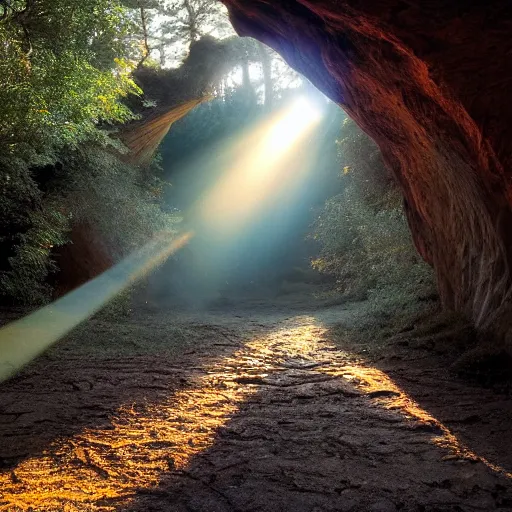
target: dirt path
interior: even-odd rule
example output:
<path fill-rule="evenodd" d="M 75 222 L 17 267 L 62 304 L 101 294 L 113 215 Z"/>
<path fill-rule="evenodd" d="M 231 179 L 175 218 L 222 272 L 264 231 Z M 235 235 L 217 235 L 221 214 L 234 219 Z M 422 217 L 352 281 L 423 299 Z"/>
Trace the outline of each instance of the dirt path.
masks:
<path fill-rule="evenodd" d="M 512 421 L 511 400 L 454 379 L 442 369 L 404 362 L 400 355 L 371 362 L 331 337 L 332 321 L 342 321 L 347 312 L 334 308 L 315 312 L 295 311 L 225 312 L 205 314 L 149 314 L 117 324 L 93 319 L 0 389 L 0 511 L 195 511 L 199 512 L 258 511 L 469 511 L 512 510 L 512 451 L 509 434 Z"/>

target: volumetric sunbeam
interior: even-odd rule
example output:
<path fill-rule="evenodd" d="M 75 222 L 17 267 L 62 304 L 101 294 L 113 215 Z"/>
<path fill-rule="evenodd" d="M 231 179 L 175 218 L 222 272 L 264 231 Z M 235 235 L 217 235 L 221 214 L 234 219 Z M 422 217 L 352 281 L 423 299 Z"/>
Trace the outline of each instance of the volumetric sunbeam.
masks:
<path fill-rule="evenodd" d="M 245 136 L 240 147 L 248 148 L 205 197 L 196 207 L 191 217 L 195 219 L 194 230 L 201 228 L 220 233 L 244 226 L 275 187 L 288 181 L 285 177 L 286 170 L 285 157 L 293 148 L 319 121 L 320 113 L 303 98 L 300 98 Z M 191 230 L 173 240 L 166 234 L 158 237 L 101 275 L 51 304 L 31 314 L 0 329 L 0 382 L 10 377 L 80 323 L 92 315 L 129 285 L 149 272 L 188 242 L 193 235 Z"/>
<path fill-rule="evenodd" d="M 166 237 L 157 238 L 104 273 L 49 305 L 40 309 L 35 312 L 0 329 L 0 381 L 6 380 L 80 323 L 96 312 L 105 304 L 129 285 L 184 246 L 192 238 L 192 233 L 188 232 L 171 241 Z"/>

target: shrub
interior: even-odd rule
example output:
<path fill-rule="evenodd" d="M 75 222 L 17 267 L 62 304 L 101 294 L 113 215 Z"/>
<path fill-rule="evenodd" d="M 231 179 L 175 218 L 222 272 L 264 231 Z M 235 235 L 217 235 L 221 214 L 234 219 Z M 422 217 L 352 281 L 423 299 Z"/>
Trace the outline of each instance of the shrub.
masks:
<path fill-rule="evenodd" d="M 402 208 L 400 195 L 389 173 L 384 166 L 377 148 L 373 142 L 357 128 L 353 121 L 348 120 L 343 123 L 342 138 L 338 141 L 339 155 L 342 166 L 340 181 L 341 192 L 327 200 L 312 226 L 311 236 L 320 243 L 319 257 L 312 261 L 313 268 L 336 277 L 338 289 L 347 296 L 357 298 L 369 298 L 390 313 L 409 301 L 432 283 L 432 272 L 416 253 Z"/>
<path fill-rule="evenodd" d="M 63 162 L 66 172 L 65 183 L 59 187 L 66 191 L 66 204 L 73 224 L 84 223 L 94 227 L 95 232 L 111 252 L 110 257 L 115 261 L 143 245 L 154 235 L 160 231 L 174 231 L 180 217 L 164 212 L 161 207 L 161 200 L 166 183 L 157 178 L 155 170 L 143 173 L 139 168 L 122 162 L 115 154 L 95 146 L 69 154 Z"/>

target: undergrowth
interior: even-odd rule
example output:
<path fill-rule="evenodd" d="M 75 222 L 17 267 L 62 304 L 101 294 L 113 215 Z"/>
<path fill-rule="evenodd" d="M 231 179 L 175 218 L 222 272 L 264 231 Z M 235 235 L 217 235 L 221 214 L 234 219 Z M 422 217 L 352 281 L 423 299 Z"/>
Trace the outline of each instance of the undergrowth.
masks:
<path fill-rule="evenodd" d="M 432 269 L 420 258 L 415 249 L 402 207 L 402 200 L 397 185 L 384 165 L 377 147 L 351 120 L 345 120 L 338 145 L 341 169 L 338 193 L 328 199 L 318 214 L 312 226 L 310 236 L 320 245 L 319 255 L 311 262 L 314 268 L 335 278 L 336 284 L 332 293 L 347 301 L 367 301 L 361 310 L 361 314 L 377 324 L 390 318 L 397 318 L 413 309 L 420 311 L 424 306 L 419 298 L 436 296 Z"/>

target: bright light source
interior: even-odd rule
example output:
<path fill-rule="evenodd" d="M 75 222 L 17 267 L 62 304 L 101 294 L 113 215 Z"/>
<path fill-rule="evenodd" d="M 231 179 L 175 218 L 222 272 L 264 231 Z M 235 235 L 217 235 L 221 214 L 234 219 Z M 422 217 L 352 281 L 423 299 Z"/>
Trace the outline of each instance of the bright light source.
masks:
<path fill-rule="evenodd" d="M 272 194 L 275 190 L 289 185 L 294 173 L 301 164 L 293 161 L 294 149 L 298 147 L 299 142 L 304 140 L 321 119 L 321 112 L 304 97 L 299 97 L 269 120 L 257 127 L 243 138 L 237 146 L 238 155 L 231 167 L 198 207 L 199 222 L 207 226 L 209 230 L 215 230 L 221 232 L 230 232 L 234 228 L 240 228 Z"/>
<path fill-rule="evenodd" d="M 290 147 L 300 136 L 304 132 L 310 127 L 316 124 L 321 118 L 321 112 L 305 97 L 301 96 L 291 104 L 281 117 L 275 123 L 269 130 L 264 142 L 265 143 L 267 152 L 286 152 Z"/>

